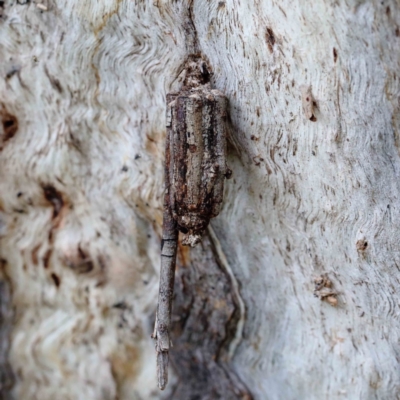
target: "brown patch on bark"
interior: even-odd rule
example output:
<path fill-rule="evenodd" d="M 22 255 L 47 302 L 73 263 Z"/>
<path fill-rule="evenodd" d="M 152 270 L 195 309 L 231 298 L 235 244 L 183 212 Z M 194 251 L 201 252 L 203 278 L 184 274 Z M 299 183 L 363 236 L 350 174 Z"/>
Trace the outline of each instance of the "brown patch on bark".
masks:
<path fill-rule="evenodd" d="M 301 92 L 302 102 L 302 106 L 305 117 L 309 120 L 313 122 L 317 121 L 317 119 L 315 115 L 315 109 L 317 108 L 317 104 L 313 97 L 311 89 L 311 86 L 307 85 L 302 85 L 300 88 Z"/>
<path fill-rule="evenodd" d="M 53 219 L 55 219 L 59 214 L 64 204 L 63 198 L 60 192 L 59 192 L 51 185 L 47 185 L 43 186 L 44 195 L 47 201 L 51 203 L 53 207 Z"/>
<path fill-rule="evenodd" d="M 43 265 L 45 269 L 48 269 L 49 267 L 49 263 L 52 252 L 52 249 L 48 249 L 43 258 Z"/>
<path fill-rule="evenodd" d="M 180 260 L 179 266 L 185 267 L 185 268 L 189 266 L 190 260 L 190 250 L 188 246 L 183 246 L 180 240 L 178 243 L 178 251 L 177 249 L 178 256 Z"/>
<path fill-rule="evenodd" d="M 114 378 L 117 384 L 117 388 L 121 388 L 125 382 L 130 382 L 136 378 L 139 374 L 140 358 L 140 353 L 139 348 L 128 345 L 121 345 L 117 353 L 115 353 L 110 357 L 112 372 Z"/>
<path fill-rule="evenodd" d="M 70 268 L 75 272 L 79 274 L 84 274 L 89 273 L 94 270 L 95 265 L 93 261 L 87 252 L 82 248 L 80 244 L 77 247 L 76 251 L 64 256 L 63 260 L 67 265 Z M 100 256 L 99 258 L 100 271 L 103 271 L 105 268 L 105 262 Z"/>
<path fill-rule="evenodd" d="M 172 364 L 178 377 L 178 383 L 173 395 L 173 399 L 252 399 L 250 392 L 235 374 L 228 358 L 228 347 L 234 335 L 238 318 L 238 308 L 233 297 L 230 279 L 218 264 L 212 250 L 210 241 L 207 234 L 198 246 L 191 251 L 190 268 L 178 268 L 175 283 L 175 289 L 176 297 L 173 310 L 172 323 L 173 350 L 170 354 Z"/>
<path fill-rule="evenodd" d="M 61 282 L 61 281 L 58 275 L 54 273 L 52 273 L 51 276 L 52 279 L 57 288 L 60 286 Z"/>
<path fill-rule="evenodd" d="M 338 55 L 336 48 L 333 48 L 333 55 L 334 61 L 336 64 Z"/>
<path fill-rule="evenodd" d="M 36 246 L 35 246 L 33 250 L 32 251 L 32 261 L 35 266 L 39 265 L 38 264 L 38 252 L 41 246 L 40 244 Z"/>
<path fill-rule="evenodd" d="M 83 251 L 80 245 L 78 247 L 78 252 L 80 260 L 78 267 L 80 273 L 87 273 L 92 271 L 94 267 L 92 260 L 90 258 L 84 250 Z"/>
<path fill-rule="evenodd" d="M 338 293 L 336 291 L 333 287 L 332 281 L 331 281 L 326 273 L 314 278 L 315 289 L 314 290 L 314 296 L 319 298 L 324 301 L 330 304 L 331 306 L 336 307 L 338 303 L 337 296 Z"/>
<path fill-rule="evenodd" d="M 162 136 L 160 133 L 156 132 L 151 132 L 147 134 L 146 135 L 145 148 L 148 153 L 154 156 L 159 156 L 161 151 L 161 147 L 159 145 L 159 140 L 155 139 L 157 138 L 161 138 Z"/>
<path fill-rule="evenodd" d="M 366 251 L 367 251 L 368 245 L 368 244 L 367 240 L 363 239 L 356 241 L 356 247 L 358 254 L 364 256 Z"/>
<path fill-rule="evenodd" d="M 0 119 L 3 131 L 0 137 L 0 150 L 3 149 L 5 143 L 13 137 L 17 133 L 18 129 L 18 120 L 16 116 L 7 111 L 7 110 L 3 104 L 0 104 Z"/>

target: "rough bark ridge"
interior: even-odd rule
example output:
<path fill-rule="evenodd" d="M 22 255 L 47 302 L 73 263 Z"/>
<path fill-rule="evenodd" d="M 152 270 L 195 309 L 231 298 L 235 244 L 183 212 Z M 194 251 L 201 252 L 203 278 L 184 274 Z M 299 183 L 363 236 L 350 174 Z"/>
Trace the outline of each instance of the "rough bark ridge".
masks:
<path fill-rule="evenodd" d="M 212 225 L 238 283 L 247 312 L 243 338 L 229 363 L 256 399 L 396 399 L 400 390 L 399 293 L 400 101 L 399 67 L 400 7 L 396 0 L 344 1 L 313 0 L 247 1 L 62 0 L 34 2 L 0 1 L 0 253 L 11 288 L 14 318 L 10 335 L 9 363 L 15 373 L 14 397 L 18 399 L 155 399 L 172 395 L 156 390 L 155 353 L 150 337 L 157 298 L 165 131 L 165 94 L 182 88 L 181 64 L 189 54 L 200 52 L 206 56 L 214 72 L 212 85 L 229 98 L 232 129 L 229 165 L 234 177 L 225 185 L 224 208 Z M 315 286 L 320 277 L 327 277 L 336 296 L 337 307 Z M 180 360 L 175 361 L 177 374 L 170 382 L 184 393 Z M 203 274 L 197 261 L 191 268 L 194 274 Z"/>

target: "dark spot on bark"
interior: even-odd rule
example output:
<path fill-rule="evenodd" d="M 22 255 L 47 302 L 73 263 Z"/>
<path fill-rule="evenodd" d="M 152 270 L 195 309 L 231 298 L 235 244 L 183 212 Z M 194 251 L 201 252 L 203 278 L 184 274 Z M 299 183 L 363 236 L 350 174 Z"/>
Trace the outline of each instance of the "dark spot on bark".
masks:
<path fill-rule="evenodd" d="M 259 137 L 258 139 L 255 135 L 251 135 L 250 139 L 254 141 L 258 141 Z"/>
<path fill-rule="evenodd" d="M 184 227 L 179 226 L 179 231 L 183 233 L 183 234 L 187 234 L 188 233 L 188 229 Z"/>
<path fill-rule="evenodd" d="M 81 259 L 85 259 L 86 258 L 86 254 L 82 249 L 79 244 L 78 246 L 78 252 L 79 256 Z"/>
<path fill-rule="evenodd" d="M 318 120 L 317 119 L 314 114 L 313 114 L 310 119 L 310 121 L 314 122 Z"/>
<path fill-rule="evenodd" d="M 197 146 L 193 145 L 189 145 L 189 150 L 191 153 L 195 153 L 197 149 Z"/>
<path fill-rule="evenodd" d="M 51 81 L 52 86 L 60 93 L 64 92 L 63 91 L 62 87 L 58 79 L 54 78 Z"/>
<path fill-rule="evenodd" d="M 115 308 L 119 309 L 124 310 L 128 309 L 128 305 L 123 301 L 119 302 L 113 305 L 112 307 Z"/>
<path fill-rule="evenodd" d="M 134 160 L 137 160 L 141 158 L 142 157 L 138 154 L 136 154 L 134 158 Z"/>
<path fill-rule="evenodd" d="M 389 16 L 391 12 L 390 6 L 387 6 L 386 9 L 386 14 Z"/>
<path fill-rule="evenodd" d="M 53 207 L 53 218 L 56 218 L 60 212 L 64 204 L 64 202 L 61 193 L 60 193 L 51 185 L 47 185 L 43 186 L 44 195 L 47 201 L 51 203 Z"/>
<path fill-rule="evenodd" d="M 43 264 L 45 269 L 48 269 L 49 267 L 49 263 L 52 251 L 50 248 L 46 253 L 43 258 Z"/>
<path fill-rule="evenodd" d="M 18 198 L 22 196 L 24 194 L 22 192 L 18 192 L 17 195 Z"/>
<path fill-rule="evenodd" d="M 7 72 L 6 76 L 6 80 L 10 79 L 13 76 L 18 72 L 19 72 L 19 68 L 14 66 Z"/>
<path fill-rule="evenodd" d="M 51 276 L 52 280 L 53 278 L 54 283 L 58 289 L 58 286 L 59 288 L 61 282 L 59 276 L 54 273 L 52 273 Z"/>
<path fill-rule="evenodd" d="M 94 264 L 90 258 L 82 248 L 78 244 L 78 254 L 80 261 L 74 261 L 69 263 L 69 267 L 78 273 L 87 273 L 91 272 L 94 268 Z"/>
<path fill-rule="evenodd" d="M 4 7 L 4 1 L 0 1 L 0 7 Z"/>
<path fill-rule="evenodd" d="M 400 28 L 398 27 L 396 27 L 395 33 L 396 37 L 400 37 Z"/>
<path fill-rule="evenodd" d="M 336 63 L 338 55 L 336 48 L 333 48 L 333 54 L 334 62 Z"/>
<path fill-rule="evenodd" d="M 265 37 L 268 48 L 271 53 L 273 52 L 273 48 L 275 43 L 275 37 L 273 32 L 271 28 L 266 28 L 266 30 Z"/>
<path fill-rule="evenodd" d="M 128 167 L 124 165 L 125 166 L 123 166 L 121 171 L 123 172 L 127 172 L 128 171 Z"/>
<path fill-rule="evenodd" d="M 260 109 L 258 108 L 257 107 L 256 112 L 257 116 L 260 117 Z"/>
<path fill-rule="evenodd" d="M 18 122 L 17 118 L 13 115 L 9 113 L 3 108 L 4 109 L 0 112 L 4 133 L 3 139 L 3 143 L 7 141 L 13 137 L 16 133 L 18 129 Z"/>
<path fill-rule="evenodd" d="M 358 240 L 356 244 L 357 251 L 362 252 L 366 250 L 368 246 L 368 242 L 364 239 L 360 240 Z"/>

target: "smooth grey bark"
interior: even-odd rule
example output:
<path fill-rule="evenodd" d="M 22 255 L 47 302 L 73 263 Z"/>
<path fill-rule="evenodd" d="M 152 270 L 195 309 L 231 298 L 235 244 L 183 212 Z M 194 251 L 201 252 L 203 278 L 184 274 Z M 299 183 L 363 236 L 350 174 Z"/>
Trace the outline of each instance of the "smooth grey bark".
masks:
<path fill-rule="evenodd" d="M 0 3 L 0 251 L 12 299 L 3 298 L 1 308 L 14 313 L 0 359 L 12 369 L 14 382 L 11 392 L 16 399 L 139 399 L 202 396 L 195 375 L 208 386 L 203 396 L 251 396 L 255 399 L 398 399 L 399 387 L 399 243 L 400 103 L 399 76 L 400 9 L 398 1 L 256 1 L 141 1 L 137 0 L 25 2 L 7 0 Z M 160 258 L 165 130 L 165 94 L 181 88 L 183 63 L 192 52 L 201 52 L 213 70 L 212 85 L 229 98 L 230 128 L 229 165 L 234 174 L 225 186 L 223 211 L 212 223 L 215 241 L 206 238 L 192 254 L 178 246 L 179 263 L 174 310 L 176 314 L 174 364 L 168 391 L 161 394 L 156 387 L 155 352 L 150 336 L 154 322 Z"/>

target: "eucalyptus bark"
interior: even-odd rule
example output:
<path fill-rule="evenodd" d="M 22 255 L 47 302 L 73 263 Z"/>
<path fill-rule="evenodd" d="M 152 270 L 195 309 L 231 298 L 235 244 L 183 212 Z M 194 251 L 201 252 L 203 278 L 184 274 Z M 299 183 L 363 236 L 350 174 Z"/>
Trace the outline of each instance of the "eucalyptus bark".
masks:
<path fill-rule="evenodd" d="M 54 400 L 145 399 L 397 399 L 400 392 L 399 304 L 400 140 L 400 5 L 396 0 L 224 1 L 55 0 L 38 2 L 6 0 L 0 3 L 0 334 L 1 398 Z M 150 337 L 154 324 L 158 287 L 163 198 L 166 93 L 179 91 L 184 83 L 184 64 L 191 54 L 202 55 L 212 70 L 211 85 L 229 98 L 229 137 L 228 162 L 233 178 L 225 183 L 223 209 L 196 249 L 190 251 L 179 244 L 172 321 L 171 378 L 166 392 L 157 390 L 154 345 Z"/>

